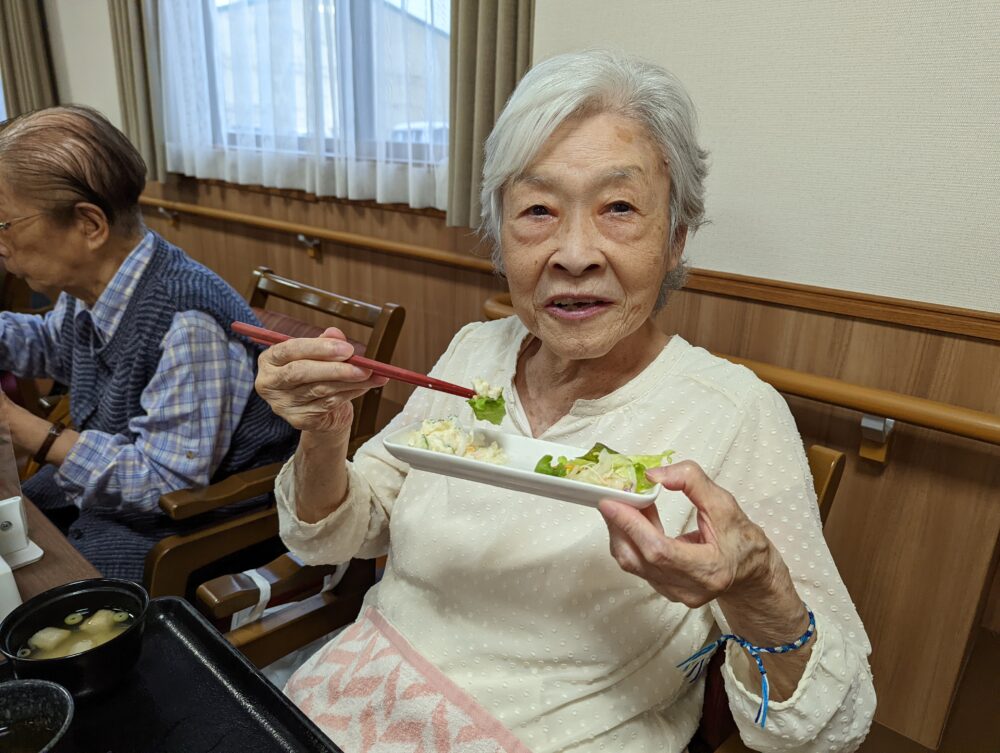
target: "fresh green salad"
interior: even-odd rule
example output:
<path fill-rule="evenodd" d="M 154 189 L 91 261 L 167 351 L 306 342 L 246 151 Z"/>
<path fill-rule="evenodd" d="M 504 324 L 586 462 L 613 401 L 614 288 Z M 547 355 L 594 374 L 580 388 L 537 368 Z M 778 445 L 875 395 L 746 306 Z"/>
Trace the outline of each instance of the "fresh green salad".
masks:
<path fill-rule="evenodd" d="M 674 453 L 671 449 L 660 454 L 648 455 L 628 455 L 622 454 L 598 442 L 584 455 L 571 459 L 561 456 L 555 462 L 552 455 L 545 455 L 538 462 L 534 471 L 543 474 L 572 479 L 629 492 L 642 493 L 656 485 L 645 477 L 646 470 L 670 463 Z"/>
<path fill-rule="evenodd" d="M 489 385 L 484 379 L 473 379 L 473 385 L 476 395 L 467 401 L 471 407 L 477 419 L 488 421 L 499 426 L 505 415 L 505 403 L 502 393 L 502 388 Z"/>

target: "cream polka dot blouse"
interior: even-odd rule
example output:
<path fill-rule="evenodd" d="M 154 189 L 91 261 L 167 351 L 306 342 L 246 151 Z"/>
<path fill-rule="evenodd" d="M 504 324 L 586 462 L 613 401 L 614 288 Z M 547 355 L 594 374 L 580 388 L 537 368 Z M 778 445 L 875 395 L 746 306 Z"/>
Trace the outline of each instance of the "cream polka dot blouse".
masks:
<path fill-rule="evenodd" d="M 417 649 L 537 753 L 627 751 L 680 753 L 694 732 L 700 716 L 703 682 L 689 683 L 676 666 L 707 642 L 716 625 L 729 632 L 716 605 L 693 610 L 666 600 L 638 577 L 623 572 L 610 555 L 607 528 L 595 509 L 413 470 L 387 453 L 377 436 L 359 451 L 349 469 L 349 497 L 337 511 L 318 523 L 305 524 L 294 516 L 292 466 L 287 464 L 277 484 L 281 534 L 290 549 L 311 565 L 390 553 L 385 576 L 368 594 L 366 603 L 380 611 Z M 692 459 L 733 495 L 782 553 L 802 597 L 815 613 L 818 634 L 804 675 L 791 699 L 770 703 L 766 729 L 752 723 L 760 702 L 760 676 L 737 647 L 729 645 L 724 673 L 730 703 L 745 742 L 754 749 L 802 753 L 855 750 L 866 735 L 875 706 L 866 633 L 825 544 L 804 449 L 789 410 L 779 394 L 746 369 L 715 357 L 675 335 L 657 358 L 629 383 L 600 399 L 579 401 L 540 438 L 587 449 L 597 440 L 628 454 L 675 450 L 675 460 Z M 528 333 L 516 317 L 463 327 L 431 374 L 467 386 L 477 377 L 504 388 L 509 410 L 501 428 L 507 432 L 531 435 L 512 382 L 518 354 Z M 472 417 L 463 399 L 419 388 L 386 432 L 429 417 Z M 694 508 L 681 493 L 663 492 L 656 503 L 667 535 L 678 535 L 694 527 Z"/>

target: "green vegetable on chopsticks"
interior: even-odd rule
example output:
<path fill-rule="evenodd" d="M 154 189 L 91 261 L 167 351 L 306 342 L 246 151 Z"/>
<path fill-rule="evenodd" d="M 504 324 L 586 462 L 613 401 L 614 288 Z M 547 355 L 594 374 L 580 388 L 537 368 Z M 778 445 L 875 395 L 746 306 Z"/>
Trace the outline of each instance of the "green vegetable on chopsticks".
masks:
<path fill-rule="evenodd" d="M 502 393 L 502 388 L 489 385 L 486 381 L 479 379 L 473 379 L 473 385 L 476 395 L 467 401 L 478 420 L 485 420 L 496 425 L 500 425 L 506 413 L 505 403 Z"/>

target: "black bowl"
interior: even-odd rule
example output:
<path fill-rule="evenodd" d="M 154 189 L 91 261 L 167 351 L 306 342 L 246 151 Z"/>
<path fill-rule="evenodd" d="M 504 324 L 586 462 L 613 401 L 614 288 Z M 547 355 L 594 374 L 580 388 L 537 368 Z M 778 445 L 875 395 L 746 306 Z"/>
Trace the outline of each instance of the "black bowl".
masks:
<path fill-rule="evenodd" d="M 23 679 L 32 678 L 51 681 L 63 686 L 77 699 L 105 691 L 118 683 L 134 666 L 140 656 L 145 613 L 150 599 L 143 587 L 131 581 L 101 578 L 78 581 L 54 588 L 37 595 L 17 607 L 0 624 L 0 651 L 11 664 L 14 676 Z M 109 641 L 84 652 L 66 657 L 46 659 L 18 658 L 17 652 L 35 632 L 45 627 L 61 625 L 66 615 L 83 608 L 118 608 L 130 612 L 135 619 L 128 629 Z"/>
<path fill-rule="evenodd" d="M 37 753 L 54 753 L 59 749 L 58 744 L 70 726 L 74 711 L 73 698 L 65 688 L 54 683 L 40 680 L 14 680 L 0 684 L 0 750 L 33 751 Z"/>

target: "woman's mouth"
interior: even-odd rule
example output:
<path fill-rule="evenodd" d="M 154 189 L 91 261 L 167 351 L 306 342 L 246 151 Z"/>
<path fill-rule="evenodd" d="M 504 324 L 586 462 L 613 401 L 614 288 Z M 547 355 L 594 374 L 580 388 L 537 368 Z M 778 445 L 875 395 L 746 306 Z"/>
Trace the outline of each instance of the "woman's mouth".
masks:
<path fill-rule="evenodd" d="M 610 305 L 610 301 L 595 298 L 591 299 L 571 297 L 561 298 L 557 297 L 549 300 L 544 308 L 553 316 L 560 319 L 582 319 L 597 315 Z"/>

